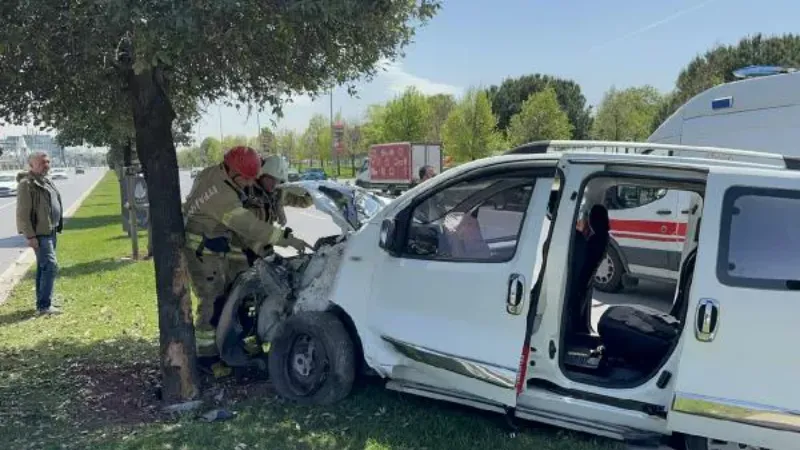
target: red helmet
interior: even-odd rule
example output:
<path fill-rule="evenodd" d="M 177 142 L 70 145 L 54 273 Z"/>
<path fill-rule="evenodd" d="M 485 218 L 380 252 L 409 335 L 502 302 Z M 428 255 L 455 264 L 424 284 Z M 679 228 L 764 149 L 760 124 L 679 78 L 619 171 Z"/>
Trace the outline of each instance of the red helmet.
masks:
<path fill-rule="evenodd" d="M 261 167 L 261 159 L 257 152 L 252 148 L 245 146 L 238 146 L 232 148 L 225 153 L 224 158 L 225 165 L 231 170 L 239 174 L 244 178 L 248 180 L 254 180 L 258 177 Z"/>

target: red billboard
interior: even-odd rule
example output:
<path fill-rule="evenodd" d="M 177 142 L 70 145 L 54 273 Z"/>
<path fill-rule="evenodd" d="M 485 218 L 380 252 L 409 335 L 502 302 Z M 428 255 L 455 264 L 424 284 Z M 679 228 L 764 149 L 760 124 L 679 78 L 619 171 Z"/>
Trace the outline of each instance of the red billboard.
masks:
<path fill-rule="evenodd" d="M 411 145 L 408 143 L 398 143 L 396 144 L 387 144 L 375 145 L 371 147 L 369 156 L 370 176 L 371 180 L 376 181 L 404 180 L 411 181 Z"/>

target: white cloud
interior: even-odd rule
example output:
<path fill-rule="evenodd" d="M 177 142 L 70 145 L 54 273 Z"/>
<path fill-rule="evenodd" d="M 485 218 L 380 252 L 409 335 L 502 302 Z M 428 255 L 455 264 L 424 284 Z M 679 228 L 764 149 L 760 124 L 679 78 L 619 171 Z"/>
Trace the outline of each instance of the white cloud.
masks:
<path fill-rule="evenodd" d="M 445 94 L 451 94 L 457 96 L 463 92 L 462 88 L 457 86 L 433 81 L 413 74 L 406 71 L 401 62 L 384 60 L 379 63 L 379 67 L 382 67 L 385 71 L 379 72 L 378 79 L 382 78 L 386 80 L 389 88 L 392 93 L 400 93 L 405 90 L 408 86 L 413 86 L 420 90 L 424 95 Z"/>

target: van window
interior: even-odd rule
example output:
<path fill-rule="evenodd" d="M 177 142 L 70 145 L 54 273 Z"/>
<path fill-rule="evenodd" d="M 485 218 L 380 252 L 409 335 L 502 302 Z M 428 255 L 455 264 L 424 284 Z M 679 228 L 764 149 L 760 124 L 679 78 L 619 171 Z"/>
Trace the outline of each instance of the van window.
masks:
<path fill-rule="evenodd" d="M 667 190 L 662 188 L 658 188 L 626 185 L 620 185 L 609 188 L 606 192 L 605 205 L 608 210 L 618 210 L 634 208 L 646 205 L 662 198 L 666 195 Z"/>
<path fill-rule="evenodd" d="M 404 255 L 410 257 L 437 260 L 468 262 L 504 262 L 512 259 L 516 251 L 517 242 L 532 193 L 535 180 L 500 177 L 466 181 L 443 189 L 416 206 L 412 212 Z"/>
<path fill-rule="evenodd" d="M 800 250 L 800 195 L 800 191 L 738 187 L 732 187 L 726 192 L 723 204 L 717 271 L 719 281 L 726 285 L 767 289 L 797 289 L 796 284 L 800 284 Z"/>

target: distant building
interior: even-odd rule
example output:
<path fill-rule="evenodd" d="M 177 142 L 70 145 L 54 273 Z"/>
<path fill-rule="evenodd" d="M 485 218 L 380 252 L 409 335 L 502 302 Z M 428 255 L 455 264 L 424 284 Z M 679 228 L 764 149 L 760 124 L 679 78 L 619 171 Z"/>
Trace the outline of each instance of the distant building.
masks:
<path fill-rule="evenodd" d="M 20 136 L 7 136 L 0 139 L 0 146 L 3 150 L 3 154 L 0 159 L 7 164 L 15 162 L 25 167 L 28 156 L 33 153 L 41 151 L 47 153 L 54 162 L 60 161 L 63 153 L 63 147 L 58 144 L 53 136 L 44 134 L 35 135 L 28 134 Z"/>

